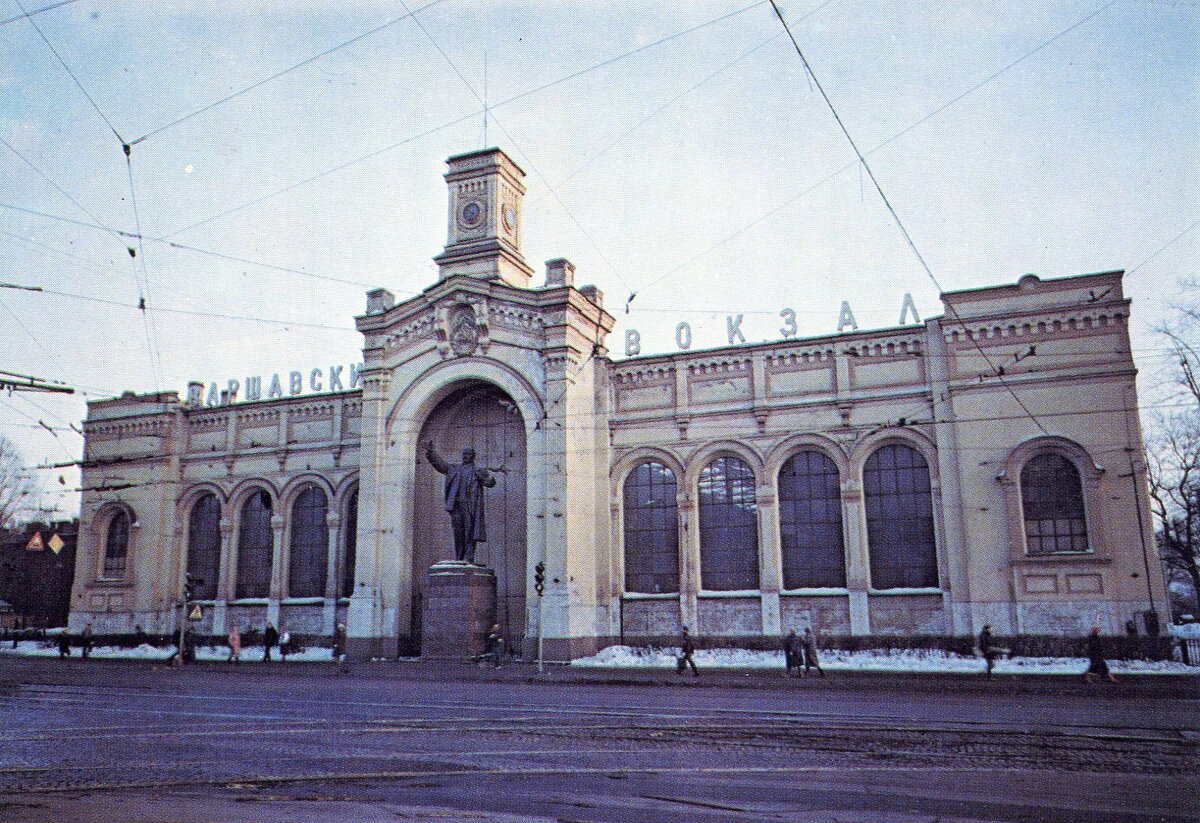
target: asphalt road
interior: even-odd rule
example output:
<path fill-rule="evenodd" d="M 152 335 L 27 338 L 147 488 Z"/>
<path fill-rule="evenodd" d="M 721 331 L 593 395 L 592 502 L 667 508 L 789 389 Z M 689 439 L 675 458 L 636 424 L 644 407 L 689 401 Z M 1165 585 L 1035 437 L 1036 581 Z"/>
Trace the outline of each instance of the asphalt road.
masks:
<path fill-rule="evenodd" d="M 803 683 L 766 675 L 677 679 L 668 674 L 606 683 L 603 675 L 561 672 L 539 682 L 530 669 L 511 665 L 498 674 L 469 667 L 398 663 L 363 665 L 350 675 L 337 675 L 330 666 L 203 666 L 180 670 L 142 664 L 0 658 L 0 821 L 393 821 L 400 820 L 529 821 L 1066 821 L 1200 821 L 1200 708 L 1194 680 L 1104 689 L 1065 681 L 1052 688 L 948 678 L 935 690 L 900 680 L 843 677 Z"/>

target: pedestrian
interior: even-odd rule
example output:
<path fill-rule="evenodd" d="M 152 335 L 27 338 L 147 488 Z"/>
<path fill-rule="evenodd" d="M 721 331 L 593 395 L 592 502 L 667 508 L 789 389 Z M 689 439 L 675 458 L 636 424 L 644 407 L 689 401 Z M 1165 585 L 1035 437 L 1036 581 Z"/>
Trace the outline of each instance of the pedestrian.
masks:
<path fill-rule="evenodd" d="M 690 665 L 693 677 L 698 677 L 698 671 L 694 659 L 694 655 L 696 648 L 694 639 L 690 634 L 687 626 L 683 624 L 681 632 L 681 640 L 680 642 L 681 654 L 677 662 L 677 674 L 683 674 Z"/>
<path fill-rule="evenodd" d="M 791 677 L 794 669 L 797 676 L 801 676 L 801 670 L 804 655 L 802 643 L 794 628 L 789 631 L 784 641 L 785 665 L 785 677 Z"/>
<path fill-rule="evenodd" d="M 1092 628 L 1087 640 L 1087 651 L 1089 662 L 1089 666 L 1083 676 L 1087 683 L 1093 683 L 1096 676 L 1104 677 L 1109 683 L 1115 683 L 1116 679 L 1111 673 L 1103 655 L 1103 649 L 1100 634 L 1100 628 L 1097 626 Z"/>
<path fill-rule="evenodd" d="M 280 637 L 278 630 L 271 623 L 267 623 L 263 636 L 264 656 L 264 662 L 270 662 L 271 658 L 271 650 L 278 644 Z"/>
<path fill-rule="evenodd" d="M 71 658 L 70 637 L 65 628 L 59 636 L 59 641 L 58 646 L 60 658 Z"/>
<path fill-rule="evenodd" d="M 811 669 L 815 669 L 822 678 L 825 674 L 819 663 L 819 658 L 817 642 L 815 634 L 810 627 L 805 627 L 804 632 L 804 674 L 807 677 Z"/>
<path fill-rule="evenodd" d="M 149 638 L 142 626 L 140 624 L 135 625 L 134 636 L 134 642 L 136 648 L 149 642 Z"/>
<path fill-rule="evenodd" d="M 339 664 L 339 673 L 345 674 L 349 673 L 348 657 L 346 651 L 346 628 L 344 624 L 338 623 L 335 628 L 332 644 L 332 656 L 334 661 Z"/>
<path fill-rule="evenodd" d="M 1131 619 L 1126 621 L 1125 626 L 1126 636 L 1132 638 L 1137 637 L 1138 632 L 1135 620 Z"/>
<path fill-rule="evenodd" d="M 499 624 L 493 624 L 490 631 L 485 640 L 485 649 L 483 657 L 491 659 L 493 668 L 498 669 L 501 665 L 501 660 L 503 649 L 503 639 L 501 635 Z"/>
<path fill-rule="evenodd" d="M 89 658 L 93 645 L 93 633 L 92 624 L 89 622 L 86 624 L 82 634 L 82 658 Z"/>
<path fill-rule="evenodd" d="M 291 637 L 289 631 L 284 631 L 280 637 L 279 648 L 281 662 L 286 663 L 288 653 L 291 649 Z"/>
<path fill-rule="evenodd" d="M 227 640 L 229 648 L 229 662 L 234 663 L 239 662 L 242 646 L 241 634 L 238 626 L 235 623 L 231 628 L 227 636 Z"/>
<path fill-rule="evenodd" d="M 980 633 L 978 640 L 979 651 L 986 663 L 986 673 L 989 677 L 993 674 L 994 662 L 998 652 L 994 645 L 990 625 L 984 625 Z"/>

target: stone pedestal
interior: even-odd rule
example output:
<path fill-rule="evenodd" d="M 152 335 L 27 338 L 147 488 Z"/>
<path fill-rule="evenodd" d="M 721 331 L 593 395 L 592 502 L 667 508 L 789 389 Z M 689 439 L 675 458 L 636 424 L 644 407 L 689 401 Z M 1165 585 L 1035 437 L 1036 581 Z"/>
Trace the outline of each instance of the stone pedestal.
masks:
<path fill-rule="evenodd" d="M 482 654 L 486 637 L 495 620 L 496 604 L 496 575 L 491 569 L 459 561 L 448 560 L 439 562 L 430 567 L 422 620 L 421 655 L 423 659 L 463 659 Z"/>

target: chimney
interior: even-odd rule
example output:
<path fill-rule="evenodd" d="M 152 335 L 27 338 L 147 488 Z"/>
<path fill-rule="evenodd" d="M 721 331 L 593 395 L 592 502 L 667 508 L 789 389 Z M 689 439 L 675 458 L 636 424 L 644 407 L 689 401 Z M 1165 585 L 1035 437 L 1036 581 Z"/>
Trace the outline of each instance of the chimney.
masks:
<path fill-rule="evenodd" d="M 556 258 L 546 262 L 546 287 L 567 286 L 574 286 L 574 265 L 564 258 Z"/>

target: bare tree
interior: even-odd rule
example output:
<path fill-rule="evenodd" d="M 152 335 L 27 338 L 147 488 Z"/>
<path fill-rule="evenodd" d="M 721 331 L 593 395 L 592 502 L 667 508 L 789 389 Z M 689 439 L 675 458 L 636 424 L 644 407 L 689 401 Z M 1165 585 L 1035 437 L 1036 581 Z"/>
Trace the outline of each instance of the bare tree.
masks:
<path fill-rule="evenodd" d="M 34 483 L 25 468 L 20 454 L 14 444 L 5 437 L 0 436 L 0 529 L 7 529 L 16 523 L 28 511 L 34 489 Z"/>
<path fill-rule="evenodd" d="M 1200 610 L 1200 463 L 1200 345 L 1200 302 L 1177 307 L 1178 322 L 1160 327 L 1159 331 L 1170 342 L 1172 354 L 1172 380 L 1177 386 L 1175 397 L 1184 399 L 1182 410 L 1156 417 L 1156 434 L 1150 439 L 1148 459 L 1152 508 L 1158 526 L 1157 539 L 1169 586 L 1177 598 L 1187 593 L 1192 613 Z M 1184 283 L 1183 293 L 1195 294 L 1199 283 Z"/>

